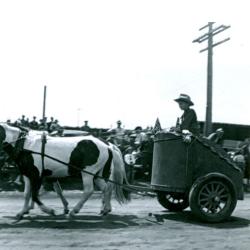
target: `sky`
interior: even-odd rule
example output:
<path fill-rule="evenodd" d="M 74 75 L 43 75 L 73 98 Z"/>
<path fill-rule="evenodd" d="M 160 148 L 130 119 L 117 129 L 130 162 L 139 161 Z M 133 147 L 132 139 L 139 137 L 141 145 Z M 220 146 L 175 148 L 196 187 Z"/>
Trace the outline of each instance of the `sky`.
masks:
<path fill-rule="evenodd" d="M 230 36 L 230 40 L 214 48 L 213 55 L 213 122 L 223 122 L 250 125 L 249 107 L 250 75 L 250 35 L 249 28 L 250 18 L 247 0 L 208 0 L 177 0 L 173 1 L 145 0 L 93 0 L 89 1 L 79 0 L 21 0 L 0 0 L 0 64 L 1 104 L 0 121 L 15 120 L 25 115 L 31 119 L 34 115 L 41 119 L 43 112 L 43 102 L 44 86 L 46 86 L 46 116 L 58 118 L 60 125 L 81 126 L 87 119 L 91 127 L 109 128 L 116 126 L 116 121 L 121 120 L 124 127 L 129 129 L 139 125 L 143 127 L 154 126 L 157 116 L 163 128 L 168 128 L 175 125 L 177 117 L 182 113 L 174 100 L 181 92 L 190 95 L 199 120 L 204 121 L 206 112 L 207 64 L 207 52 L 199 53 L 200 50 L 207 47 L 206 41 L 200 44 L 191 42 L 208 30 L 198 30 L 212 20 L 215 28 L 221 24 L 232 26 L 214 37 L 214 43 Z"/>

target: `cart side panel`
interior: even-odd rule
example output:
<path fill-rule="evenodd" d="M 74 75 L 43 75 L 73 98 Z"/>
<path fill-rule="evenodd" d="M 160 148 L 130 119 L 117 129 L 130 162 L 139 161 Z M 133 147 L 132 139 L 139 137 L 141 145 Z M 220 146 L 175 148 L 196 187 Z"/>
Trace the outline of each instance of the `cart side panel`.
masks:
<path fill-rule="evenodd" d="M 191 164 L 194 166 L 193 177 L 193 181 L 199 177 L 211 173 L 220 173 L 225 175 L 231 180 L 235 187 L 237 193 L 238 199 L 242 199 L 243 177 L 243 175 L 239 168 L 238 168 L 228 161 L 226 153 L 225 151 L 223 157 L 223 149 L 219 147 L 213 146 L 214 151 L 211 150 L 211 147 L 207 147 L 201 142 L 197 141 L 192 147 L 193 148 L 189 150 L 193 152 L 198 156 L 195 159 L 195 164 Z M 221 150 L 220 154 L 217 153 Z"/>
<path fill-rule="evenodd" d="M 186 159 L 187 151 L 187 147 L 182 141 L 182 137 L 171 134 L 162 134 L 157 137 L 154 144 L 153 161 L 152 170 L 151 185 L 153 189 L 174 192 L 184 192 L 186 189 L 188 184 L 187 181 L 187 163 Z"/>

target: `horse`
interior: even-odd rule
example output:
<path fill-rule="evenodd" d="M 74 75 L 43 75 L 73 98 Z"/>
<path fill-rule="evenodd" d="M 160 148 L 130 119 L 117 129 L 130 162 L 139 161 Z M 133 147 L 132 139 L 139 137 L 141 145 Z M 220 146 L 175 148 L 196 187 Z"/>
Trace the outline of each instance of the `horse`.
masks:
<path fill-rule="evenodd" d="M 55 190 L 61 198 L 66 209 L 67 207 L 67 202 L 63 195 L 58 179 L 70 176 L 81 175 L 83 187 L 83 192 L 80 200 L 69 213 L 69 217 L 73 217 L 78 213 L 94 191 L 94 183 L 102 192 L 102 206 L 100 214 L 105 215 L 112 211 L 111 202 L 112 191 L 114 190 L 116 200 L 121 204 L 127 203 L 130 199 L 130 193 L 123 185 L 128 183 L 121 151 L 114 145 L 96 137 L 89 135 L 70 137 L 54 137 L 44 133 L 37 133 L 33 131 L 24 131 L 19 127 L 11 126 L 5 123 L 0 123 L 0 144 L 5 152 L 14 160 L 24 178 L 25 187 L 24 192 L 24 204 L 22 210 L 15 216 L 20 220 L 24 214 L 29 213 L 30 208 L 29 203 L 30 198 L 37 204 L 42 211 L 50 215 L 55 215 L 55 211 L 43 203 L 39 196 L 39 190 L 44 177 L 55 180 L 54 185 Z"/>
<path fill-rule="evenodd" d="M 64 214 L 68 214 L 69 212 L 68 206 L 68 202 L 64 196 L 63 193 L 61 186 L 58 180 L 59 179 L 55 179 L 51 178 L 50 181 L 52 183 L 54 191 L 56 192 L 61 201 L 64 208 Z M 42 136 L 45 134 L 49 135 L 47 131 L 42 131 L 29 129 L 25 127 L 21 127 L 21 126 L 19 127 L 22 131 L 29 132 L 29 135 L 38 135 Z M 28 210 L 34 209 L 34 202 L 32 199 L 29 206 L 28 205 Z M 9 147 L 9 154 L 13 153 L 13 149 L 8 145 L 5 145 L 5 152 L 6 150 L 8 151 L 7 147 Z M 25 185 L 24 193 L 26 193 L 28 192 L 29 184 L 24 180 L 24 184 L 27 183 L 27 185 Z M 13 164 L 14 162 L 12 161 L 14 160 L 9 157 L 7 160 L 8 163 L 9 161 Z M 25 198 L 27 198 L 27 203 L 29 202 L 30 198 L 29 196 L 25 195 Z M 26 213 L 28 213 L 27 210 Z M 18 143 L 18 140 L 17 141 Z M 5 160 L 6 162 L 6 159 Z"/>

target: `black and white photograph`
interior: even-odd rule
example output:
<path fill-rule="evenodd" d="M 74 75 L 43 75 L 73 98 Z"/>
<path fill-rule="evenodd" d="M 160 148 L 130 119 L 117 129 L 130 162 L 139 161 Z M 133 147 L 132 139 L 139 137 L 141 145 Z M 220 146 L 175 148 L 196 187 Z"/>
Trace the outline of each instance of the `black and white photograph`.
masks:
<path fill-rule="evenodd" d="M 195 250 L 206 249 L 245 250 L 250 248 L 250 125 L 249 106 L 250 80 L 250 59 L 249 5 L 247 0 L 175 0 L 0 0 L 0 81 L 1 89 L 0 106 L 0 250 L 59 250 L 63 249 L 86 250 Z"/>

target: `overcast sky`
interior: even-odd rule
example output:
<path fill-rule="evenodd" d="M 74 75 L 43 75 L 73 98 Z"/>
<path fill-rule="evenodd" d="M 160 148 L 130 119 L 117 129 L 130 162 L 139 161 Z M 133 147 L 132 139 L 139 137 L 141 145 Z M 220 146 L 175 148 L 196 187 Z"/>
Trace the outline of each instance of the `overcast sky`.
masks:
<path fill-rule="evenodd" d="M 231 40 L 214 49 L 213 104 L 213 121 L 243 124 L 250 124 L 249 106 L 250 80 L 250 33 L 249 28 L 250 18 L 247 0 L 227 1 L 178 0 L 172 1 L 142 0 L 86 1 L 62 0 L 22 1 L 0 0 L 0 64 L 1 104 L 0 120 L 4 121 L 9 118 L 13 121 L 23 114 L 31 118 L 34 114 L 40 119 L 42 115 L 43 93 L 44 86 L 47 86 L 46 116 L 53 116 L 58 119 L 61 125 L 82 125 L 84 120 L 88 120 L 91 127 L 108 127 L 115 126 L 118 119 L 122 121 L 125 128 L 133 128 L 138 125 L 144 127 L 153 125 L 158 116 L 163 127 L 167 128 L 175 124 L 177 116 L 182 114 L 174 100 L 181 93 L 190 94 L 199 120 L 204 120 L 206 108 L 206 79 L 207 53 L 198 53 L 207 46 L 206 42 L 199 44 L 191 42 L 207 30 L 199 31 L 199 29 L 210 21 L 216 22 L 214 27 L 224 24 L 232 27 L 214 38 L 215 42 L 230 36 Z"/>

